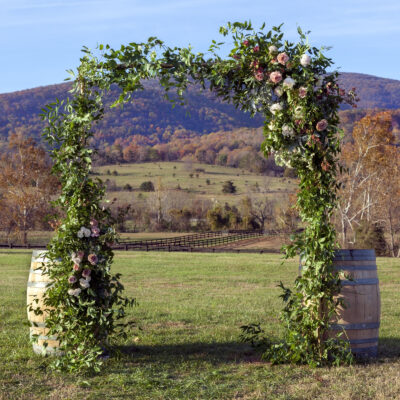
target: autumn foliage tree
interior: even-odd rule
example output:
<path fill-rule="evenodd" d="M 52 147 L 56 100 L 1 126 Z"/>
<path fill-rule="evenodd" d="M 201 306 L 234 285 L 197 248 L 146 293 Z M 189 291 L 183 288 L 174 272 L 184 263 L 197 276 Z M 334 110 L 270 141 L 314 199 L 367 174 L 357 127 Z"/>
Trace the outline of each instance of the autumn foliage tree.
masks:
<path fill-rule="evenodd" d="M 395 247 L 395 234 L 399 231 L 400 219 L 399 207 L 397 205 L 400 192 L 400 166 L 399 151 L 396 145 L 396 138 L 393 132 L 391 116 L 389 112 L 381 112 L 375 115 L 367 115 L 356 124 L 353 131 L 353 142 L 349 142 L 343 147 L 342 156 L 342 162 L 345 168 L 341 176 L 341 188 L 338 212 L 338 218 L 340 227 L 342 246 L 345 247 L 349 244 L 353 245 L 356 241 L 356 229 L 361 223 L 378 224 L 383 225 L 390 238 L 389 246 L 391 254 L 394 255 Z"/>
<path fill-rule="evenodd" d="M 50 198 L 57 191 L 58 185 L 56 178 L 50 174 L 50 161 L 44 149 L 36 144 L 33 139 L 24 137 L 23 132 L 19 131 L 10 136 L 8 150 L 0 159 L 0 206 L 1 230 L 5 231 L 8 237 L 12 232 L 18 234 L 24 244 L 26 244 L 28 231 L 41 222 L 50 211 Z"/>

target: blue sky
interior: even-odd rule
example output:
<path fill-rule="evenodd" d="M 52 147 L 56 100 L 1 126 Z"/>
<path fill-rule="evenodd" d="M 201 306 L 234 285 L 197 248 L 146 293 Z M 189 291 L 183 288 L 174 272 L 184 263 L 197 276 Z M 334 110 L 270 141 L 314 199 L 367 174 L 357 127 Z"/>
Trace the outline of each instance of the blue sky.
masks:
<path fill-rule="evenodd" d="M 193 46 L 195 51 L 206 51 L 212 39 L 219 39 L 218 28 L 227 22 L 251 20 L 257 28 L 265 21 L 268 27 L 284 23 L 284 31 L 287 39 L 294 41 L 297 36 L 296 30 L 298 26 L 311 31 L 310 41 L 313 46 L 334 46 L 327 54 L 334 59 L 336 67 L 345 72 L 357 72 L 400 80 L 400 0 L 381 0 L 377 1 L 363 0 L 249 0 L 245 1 L 231 0 L 80 0 L 0 0 L 0 45 L 1 51 L 0 78 L 0 93 L 26 89 L 38 86 L 62 82 L 67 76 L 66 69 L 74 68 L 79 64 L 80 50 L 84 45 L 94 49 L 98 43 L 108 43 L 115 47 L 128 42 L 145 40 L 148 36 L 157 36 L 171 46 Z"/>

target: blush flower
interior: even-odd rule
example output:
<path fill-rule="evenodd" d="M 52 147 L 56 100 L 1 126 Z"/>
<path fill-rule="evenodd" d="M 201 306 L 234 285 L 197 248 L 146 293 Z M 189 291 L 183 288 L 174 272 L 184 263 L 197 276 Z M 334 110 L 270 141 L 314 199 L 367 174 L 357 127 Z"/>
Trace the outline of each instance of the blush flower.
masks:
<path fill-rule="evenodd" d="M 98 261 L 98 257 L 94 254 L 89 254 L 88 259 L 89 263 L 93 265 L 96 265 Z"/>
<path fill-rule="evenodd" d="M 282 79 L 282 75 L 279 71 L 276 71 L 272 72 L 269 76 L 270 80 L 274 83 L 279 83 Z"/>
<path fill-rule="evenodd" d="M 99 226 L 98 225 L 98 221 L 96 219 L 92 218 L 90 221 L 90 226 L 95 227 Z"/>
<path fill-rule="evenodd" d="M 85 268 L 82 272 L 82 276 L 85 278 L 90 277 L 91 273 L 91 269 L 87 268 Z"/>
<path fill-rule="evenodd" d="M 247 46 L 248 48 L 249 42 L 248 40 L 244 40 L 243 43 L 243 44 L 246 48 Z"/>
<path fill-rule="evenodd" d="M 260 49 L 258 45 L 253 48 L 253 52 L 259 52 Z"/>
<path fill-rule="evenodd" d="M 99 237 L 100 233 L 100 229 L 96 226 L 94 226 L 93 228 L 92 226 L 91 235 L 93 237 Z"/>
<path fill-rule="evenodd" d="M 299 88 L 299 97 L 301 98 L 305 98 L 307 94 L 307 88 L 306 88 L 302 86 L 302 87 Z"/>
<path fill-rule="evenodd" d="M 278 53 L 277 60 L 280 64 L 285 65 L 289 59 L 289 56 L 285 53 L 284 52 L 279 54 Z"/>
<path fill-rule="evenodd" d="M 77 279 L 75 276 L 71 276 L 68 278 L 68 282 L 71 284 L 72 284 L 76 283 Z"/>
<path fill-rule="evenodd" d="M 308 67 L 306 66 L 310 65 L 311 61 L 311 57 L 309 55 L 305 54 L 303 54 L 300 59 L 300 64 L 304 67 Z"/>
<path fill-rule="evenodd" d="M 262 81 L 264 79 L 264 75 L 263 68 L 259 67 L 256 71 L 255 69 L 254 75 L 255 79 L 259 81 Z"/>
<path fill-rule="evenodd" d="M 75 271 L 79 271 L 80 269 L 80 265 L 78 264 L 74 264 L 73 267 L 74 272 Z"/>
<path fill-rule="evenodd" d="M 326 119 L 323 119 L 319 121 L 316 125 L 317 132 L 318 131 L 323 131 L 328 127 L 328 123 Z"/>

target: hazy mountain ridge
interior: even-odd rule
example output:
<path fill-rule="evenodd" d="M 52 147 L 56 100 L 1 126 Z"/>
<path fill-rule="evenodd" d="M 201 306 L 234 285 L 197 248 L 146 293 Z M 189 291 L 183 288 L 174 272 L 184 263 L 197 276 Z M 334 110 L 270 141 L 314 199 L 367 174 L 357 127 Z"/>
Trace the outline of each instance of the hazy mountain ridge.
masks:
<path fill-rule="evenodd" d="M 206 134 L 218 131 L 226 131 L 243 127 L 258 127 L 262 125 L 262 117 L 258 115 L 254 118 L 217 98 L 211 93 L 207 91 L 199 91 L 199 87 L 190 87 L 186 93 L 187 105 L 173 108 L 169 102 L 163 98 L 164 91 L 156 81 L 148 81 L 144 84 L 145 90 L 133 94 L 133 102 L 125 105 L 122 109 L 118 107 L 111 110 L 106 110 L 118 94 L 118 89 L 112 89 L 110 93 L 105 99 L 106 113 L 103 119 L 95 128 L 95 136 L 98 142 L 104 142 L 111 144 L 117 139 L 125 140 L 133 136 L 140 136 L 150 143 L 168 142 L 171 137 L 193 136 Z M 40 109 L 57 98 L 62 99 L 67 98 L 70 83 L 63 83 L 14 92 L 0 95 L 0 139 L 6 139 L 10 133 L 19 128 L 27 135 L 39 138 L 44 125 L 39 116 Z M 355 87 L 360 98 L 358 109 L 342 112 L 350 129 L 352 123 L 365 113 L 363 109 L 400 109 L 400 81 L 355 73 L 341 73 L 339 85 L 347 89 Z"/>

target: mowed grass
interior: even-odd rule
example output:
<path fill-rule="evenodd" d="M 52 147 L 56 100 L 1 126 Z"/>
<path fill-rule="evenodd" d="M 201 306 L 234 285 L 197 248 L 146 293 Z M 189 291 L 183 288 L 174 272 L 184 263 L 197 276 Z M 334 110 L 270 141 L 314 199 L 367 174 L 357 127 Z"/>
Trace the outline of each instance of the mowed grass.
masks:
<path fill-rule="evenodd" d="M 253 192 L 257 196 L 263 197 L 267 196 L 272 200 L 283 200 L 287 198 L 287 193 L 295 192 L 297 188 L 297 180 L 289 178 L 269 177 L 260 175 L 236 168 L 195 163 L 175 162 L 159 162 L 155 163 L 147 163 L 112 165 L 107 165 L 95 168 L 99 178 L 103 180 L 109 179 L 113 181 L 120 187 L 130 184 L 135 192 L 123 191 L 106 193 L 109 199 L 116 198 L 120 201 L 127 202 L 133 202 L 133 193 L 137 194 L 141 183 L 145 181 L 152 181 L 155 187 L 160 181 L 164 189 L 175 190 L 179 185 L 181 190 L 194 194 L 198 198 L 218 200 L 223 203 L 236 204 L 248 193 Z M 236 194 L 222 194 L 222 184 L 228 180 L 232 180 L 237 189 Z M 118 175 L 112 175 L 113 171 L 117 171 Z M 111 171 L 111 175 L 107 175 L 107 171 Z M 196 172 L 196 170 L 203 170 L 203 172 Z"/>
<path fill-rule="evenodd" d="M 140 329 L 132 329 L 126 342 L 118 342 L 113 357 L 106 361 L 100 374 L 89 377 L 52 373 L 47 366 L 49 360 L 33 354 L 28 339 L 28 328 L 26 324 L 26 288 L 31 251 L 0 251 L 0 399 L 265 399 L 400 399 L 400 261 L 396 259 L 378 258 L 382 305 L 382 321 L 380 335 L 380 357 L 374 361 L 349 367 L 311 369 L 306 366 L 273 366 L 260 360 L 260 356 L 250 346 L 238 342 L 240 325 L 259 321 L 271 338 L 279 338 L 282 333 L 278 320 L 281 303 L 276 285 L 280 280 L 289 285 L 297 274 L 297 260 L 281 262 L 280 255 L 117 252 L 113 271 L 122 273 L 127 295 L 135 297 L 140 305 L 129 310 L 129 318 L 136 320 Z"/>

